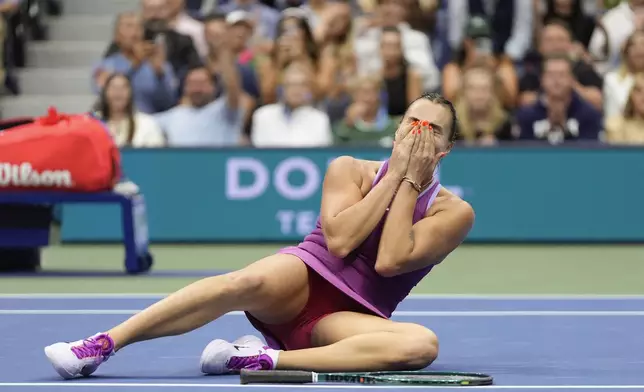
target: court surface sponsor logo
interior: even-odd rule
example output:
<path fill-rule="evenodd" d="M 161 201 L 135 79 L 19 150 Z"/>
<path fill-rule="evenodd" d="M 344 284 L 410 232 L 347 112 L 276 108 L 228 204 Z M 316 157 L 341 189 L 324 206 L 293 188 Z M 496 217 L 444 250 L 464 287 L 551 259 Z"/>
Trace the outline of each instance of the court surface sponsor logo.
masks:
<path fill-rule="evenodd" d="M 73 184 L 72 176 L 69 170 L 45 170 L 41 171 L 35 170 L 29 162 L 23 162 L 19 164 L 9 163 L 0 163 L 0 187 L 18 186 L 29 187 L 37 187 L 41 186 L 63 188 L 71 188 Z"/>

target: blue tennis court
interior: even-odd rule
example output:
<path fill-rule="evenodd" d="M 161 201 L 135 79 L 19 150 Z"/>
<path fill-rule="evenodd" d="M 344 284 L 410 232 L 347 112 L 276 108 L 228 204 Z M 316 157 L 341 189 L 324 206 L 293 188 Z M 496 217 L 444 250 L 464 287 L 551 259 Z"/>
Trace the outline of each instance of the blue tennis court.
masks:
<path fill-rule="evenodd" d="M 427 325 L 438 334 L 441 346 L 439 358 L 431 368 L 441 370 L 485 372 L 495 376 L 495 386 L 478 388 L 513 390 L 589 390 L 644 389 L 644 297 L 476 297 L 412 296 L 400 306 L 393 318 Z M 205 376 L 200 373 L 198 363 L 202 349 L 213 338 L 234 339 L 246 333 L 255 333 L 242 314 L 231 314 L 199 330 L 186 335 L 138 344 L 121 351 L 102 366 L 93 378 L 68 381 L 60 380 L 43 354 L 43 347 L 53 342 L 79 339 L 108 328 L 160 298 L 154 295 L 0 295 L 0 332 L 2 339 L 0 354 L 0 391 L 103 391 L 135 392 L 147 390 L 188 391 L 210 388 L 225 392 L 246 388 L 255 390 L 356 389 L 383 389 L 401 391 L 420 387 L 337 385 L 300 385 L 241 386 L 237 376 Z M 431 389 L 453 390 L 455 387 Z"/>

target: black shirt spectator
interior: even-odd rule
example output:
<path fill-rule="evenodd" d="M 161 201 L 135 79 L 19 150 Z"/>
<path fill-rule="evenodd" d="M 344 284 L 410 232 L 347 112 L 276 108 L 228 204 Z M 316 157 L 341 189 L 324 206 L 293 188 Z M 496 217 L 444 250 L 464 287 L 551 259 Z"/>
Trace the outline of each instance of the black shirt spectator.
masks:
<path fill-rule="evenodd" d="M 535 102 L 539 91 L 542 72 L 542 60 L 547 57 L 565 55 L 571 60 L 572 68 L 572 73 L 574 77 L 573 86 L 576 92 L 600 111 L 602 107 L 602 94 L 603 80 L 595 71 L 591 65 L 572 54 L 573 48 L 572 36 L 566 24 L 559 21 L 554 21 L 543 27 L 539 38 L 538 53 L 532 53 L 526 58 L 524 74 L 519 83 L 519 105 L 531 104 Z"/>
<path fill-rule="evenodd" d="M 544 70 L 541 82 L 543 91 L 535 103 L 523 107 L 517 112 L 516 117 L 521 139 L 534 140 L 545 140 L 551 144 L 559 144 L 565 141 L 578 139 L 597 140 L 602 126 L 602 119 L 601 112 L 595 108 L 574 91 L 573 84 L 572 67 L 570 61 L 563 57 L 551 57 L 544 62 Z"/>
<path fill-rule="evenodd" d="M 540 89 L 542 69 L 543 68 L 541 62 L 543 57 L 538 54 L 534 54 L 535 57 L 526 59 L 526 71 L 523 77 L 520 79 L 519 86 L 520 93 L 529 92 L 538 92 Z M 572 73 L 575 79 L 583 86 L 589 86 L 601 89 L 603 85 L 603 81 L 591 65 L 581 61 L 575 61 L 572 65 Z M 528 64 L 529 60 L 533 64 Z"/>

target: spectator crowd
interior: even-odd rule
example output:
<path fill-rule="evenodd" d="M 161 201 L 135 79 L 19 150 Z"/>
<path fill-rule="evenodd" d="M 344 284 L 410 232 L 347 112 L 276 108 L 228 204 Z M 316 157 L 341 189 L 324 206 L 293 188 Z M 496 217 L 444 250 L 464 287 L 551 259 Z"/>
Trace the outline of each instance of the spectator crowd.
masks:
<path fill-rule="evenodd" d="M 139 8 L 115 16 L 113 42 L 106 42 L 104 54 L 90 73 L 97 100 L 93 108 L 106 122 L 121 146 L 144 147 L 176 146 L 191 147 L 255 146 L 259 147 L 391 146 L 398 122 L 409 103 L 425 92 L 439 92 L 454 102 L 460 119 L 459 140 L 470 145 L 494 145 L 502 141 L 531 140 L 553 145 L 583 140 L 617 144 L 644 144 L 644 0 L 291 0 L 140 0 Z"/>

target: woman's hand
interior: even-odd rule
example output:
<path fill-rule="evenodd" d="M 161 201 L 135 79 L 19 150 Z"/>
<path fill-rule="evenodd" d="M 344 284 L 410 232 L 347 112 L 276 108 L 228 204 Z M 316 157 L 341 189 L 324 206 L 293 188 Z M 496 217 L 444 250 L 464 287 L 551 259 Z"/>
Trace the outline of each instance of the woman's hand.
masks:
<path fill-rule="evenodd" d="M 421 125 L 411 132 L 416 135 L 413 147 L 411 151 L 411 156 L 405 177 L 414 182 L 422 188 L 427 185 L 432 181 L 434 171 L 438 162 L 444 153 L 436 154 L 435 135 L 432 128 L 427 121 L 423 121 Z"/>
<path fill-rule="evenodd" d="M 388 172 L 402 180 L 403 177 L 407 171 L 411 156 L 413 147 L 415 143 L 416 139 L 421 137 L 415 131 L 417 128 L 418 122 L 406 123 L 400 131 L 404 135 L 400 141 L 395 142 L 390 161 L 389 162 L 389 167 Z"/>

